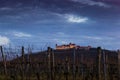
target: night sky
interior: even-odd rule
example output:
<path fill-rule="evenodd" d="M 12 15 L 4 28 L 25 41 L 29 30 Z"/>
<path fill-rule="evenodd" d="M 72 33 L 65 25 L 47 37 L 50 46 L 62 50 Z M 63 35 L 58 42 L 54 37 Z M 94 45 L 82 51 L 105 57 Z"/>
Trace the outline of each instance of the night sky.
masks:
<path fill-rule="evenodd" d="M 114 50 L 120 49 L 120 0 L 0 0 L 0 45 L 4 45 L 5 46 L 9 45 L 18 46 L 22 46 L 33 45 L 39 47 L 37 48 L 42 48 L 46 46 L 50 46 L 54 48 L 56 43 L 57 44 L 66 44 L 71 42 L 77 44 L 77 45 L 86 46 L 90 45 L 94 47 L 100 46 L 103 48 Z"/>

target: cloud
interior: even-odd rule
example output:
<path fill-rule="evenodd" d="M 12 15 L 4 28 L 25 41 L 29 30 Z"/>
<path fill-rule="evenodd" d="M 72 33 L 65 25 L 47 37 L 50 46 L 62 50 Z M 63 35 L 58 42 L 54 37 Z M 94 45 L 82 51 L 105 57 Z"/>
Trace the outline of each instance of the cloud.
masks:
<path fill-rule="evenodd" d="M 73 15 L 66 15 L 67 21 L 73 23 L 84 23 L 88 21 L 88 18 L 84 17 L 81 17 Z"/>
<path fill-rule="evenodd" d="M 92 6 L 96 6 L 94 5 L 101 7 L 110 8 L 111 6 L 102 2 L 98 2 L 91 0 L 72 0 L 70 1 L 79 2 L 83 4 L 86 4 Z"/>
<path fill-rule="evenodd" d="M 55 37 L 58 37 L 59 34 L 59 37 L 67 37 L 68 39 L 69 35 L 68 35 L 63 32 L 57 32 L 55 35 Z"/>
<path fill-rule="evenodd" d="M 88 39 L 92 40 L 90 39 L 95 40 L 103 40 L 103 38 L 102 37 L 92 36 L 83 36 L 84 38 Z"/>
<path fill-rule="evenodd" d="M 1 7 L 0 10 L 3 11 L 9 11 L 13 10 L 13 8 L 7 7 Z"/>
<path fill-rule="evenodd" d="M 24 37 L 31 37 L 32 35 L 26 33 L 20 32 L 13 32 L 13 35 L 16 37 L 21 37 L 19 38 Z"/>
<path fill-rule="evenodd" d="M 60 44 L 66 44 L 70 42 L 64 39 L 58 39 L 56 38 L 52 40 L 55 41 L 53 42 Z"/>
<path fill-rule="evenodd" d="M 5 37 L 7 36 L 1 36 L 0 34 L 0 45 L 8 45 L 10 42 L 9 38 Z"/>

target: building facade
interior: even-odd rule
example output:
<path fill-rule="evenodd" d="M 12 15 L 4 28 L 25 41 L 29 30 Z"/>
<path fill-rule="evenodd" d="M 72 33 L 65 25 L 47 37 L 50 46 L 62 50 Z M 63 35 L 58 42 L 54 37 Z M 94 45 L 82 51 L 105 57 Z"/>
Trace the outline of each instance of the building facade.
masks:
<path fill-rule="evenodd" d="M 71 43 L 67 44 L 59 45 L 56 44 L 56 50 L 60 50 L 71 49 L 75 48 L 78 49 L 83 49 L 88 50 L 92 47 L 90 46 L 79 46 L 75 44 Z"/>

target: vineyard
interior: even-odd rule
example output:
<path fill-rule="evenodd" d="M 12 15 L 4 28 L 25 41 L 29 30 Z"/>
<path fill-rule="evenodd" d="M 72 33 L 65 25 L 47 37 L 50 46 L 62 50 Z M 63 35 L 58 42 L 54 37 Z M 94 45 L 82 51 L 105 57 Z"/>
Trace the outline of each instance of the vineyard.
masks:
<path fill-rule="evenodd" d="M 104 50 L 99 47 L 97 48 L 93 48 L 89 50 L 74 49 L 64 50 L 55 50 L 49 47 L 48 46 L 48 50 L 36 53 L 32 53 L 32 52 L 30 49 L 26 55 L 25 52 L 24 47 L 21 48 L 21 55 L 11 60 L 6 60 L 6 58 L 2 45 L 0 49 L 1 49 L 0 54 L 2 55 L 2 59 L 0 63 L 0 80 L 120 80 L 120 52 L 118 51 L 114 51 Z"/>

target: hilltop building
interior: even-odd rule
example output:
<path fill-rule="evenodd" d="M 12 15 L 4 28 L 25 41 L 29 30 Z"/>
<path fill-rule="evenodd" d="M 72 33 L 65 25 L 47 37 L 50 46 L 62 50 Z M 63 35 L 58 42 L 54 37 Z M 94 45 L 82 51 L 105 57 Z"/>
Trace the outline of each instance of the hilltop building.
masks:
<path fill-rule="evenodd" d="M 60 50 L 71 49 L 75 48 L 78 49 L 83 49 L 88 50 L 92 47 L 90 46 L 79 46 L 75 44 L 71 43 L 67 44 L 59 45 L 56 44 L 56 50 Z"/>

